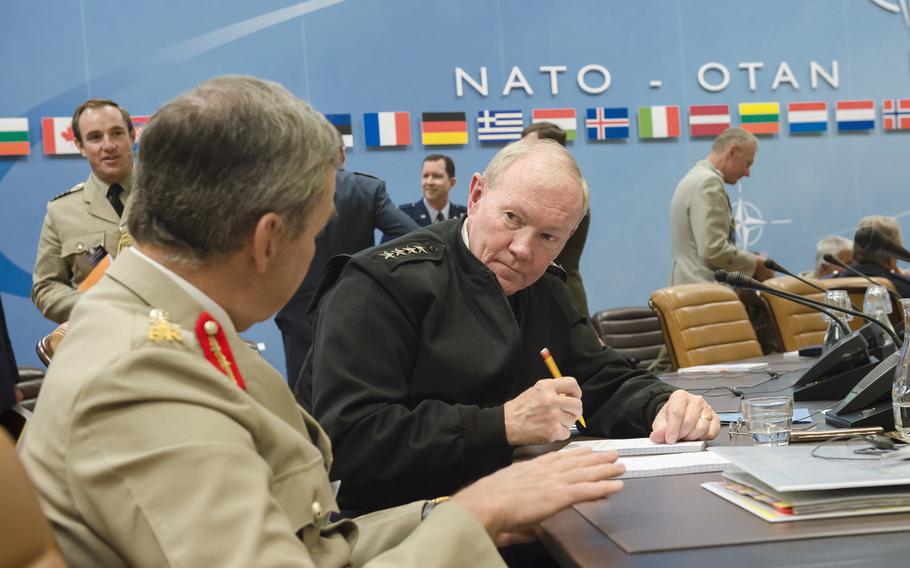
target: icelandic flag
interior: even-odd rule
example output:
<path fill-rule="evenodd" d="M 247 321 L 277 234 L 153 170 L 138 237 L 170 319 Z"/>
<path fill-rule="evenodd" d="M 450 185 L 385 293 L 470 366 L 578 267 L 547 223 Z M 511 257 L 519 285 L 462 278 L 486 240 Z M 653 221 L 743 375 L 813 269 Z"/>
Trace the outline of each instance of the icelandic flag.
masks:
<path fill-rule="evenodd" d="M 366 144 L 369 147 L 398 146 L 411 144 L 410 127 L 410 114 L 406 112 L 375 112 L 364 114 L 364 125 Z"/>
<path fill-rule="evenodd" d="M 523 113 L 519 110 L 483 110 L 478 113 L 478 140 L 482 142 L 506 142 L 520 139 L 523 128 Z"/>
<path fill-rule="evenodd" d="M 629 128 L 630 124 L 628 108 L 626 107 L 606 108 L 600 107 L 586 109 L 586 116 L 585 124 L 588 140 L 622 139 L 629 137 Z"/>
<path fill-rule="evenodd" d="M 857 131 L 870 130 L 874 128 L 875 108 L 873 100 L 856 100 L 852 101 L 836 101 L 836 119 L 838 127 L 838 131 Z"/>
<path fill-rule="evenodd" d="M 883 104 L 883 109 L 884 127 L 886 131 L 906 130 L 910 130 L 910 99 L 886 99 Z"/>
<path fill-rule="evenodd" d="M 791 134 L 807 133 L 827 132 L 828 118 L 827 102 L 795 102 L 788 104 L 788 116 L 789 130 Z"/>
<path fill-rule="evenodd" d="M 49 155 L 76 154 L 81 154 L 74 142 L 75 138 L 71 123 L 71 117 L 44 117 L 41 122 L 42 126 L 42 138 L 44 154 Z"/>
<path fill-rule="evenodd" d="M 337 129 L 342 136 L 344 147 L 348 148 L 353 147 L 352 122 L 352 118 L 351 114 L 325 114 L 326 119 Z"/>

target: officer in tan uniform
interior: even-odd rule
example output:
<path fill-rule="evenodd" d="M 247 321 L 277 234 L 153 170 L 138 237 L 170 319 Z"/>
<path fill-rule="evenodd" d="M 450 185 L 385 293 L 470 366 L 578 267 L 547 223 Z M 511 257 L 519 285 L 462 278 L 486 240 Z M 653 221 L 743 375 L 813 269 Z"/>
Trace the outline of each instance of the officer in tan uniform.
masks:
<path fill-rule="evenodd" d="M 102 99 L 90 99 L 76 108 L 72 121 L 75 143 L 90 165 L 91 173 L 88 179 L 49 201 L 41 233 L 33 275 L 32 300 L 45 317 L 58 323 L 65 322 L 80 295 L 76 288 L 94 268 L 90 257 L 100 246 L 113 257 L 130 241 L 126 229 L 132 185 L 134 129 L 130 115 L 113 101 Z"/>
<path fill-rule="evenodd" d="M 621 482 L 609 479 L 623 471 L 613 455 L 579 451 L 554 453 L 505 468 L 466 487 L 444 502 L 421 501 L 352 520 L 330 522 L 329 515 L 338 510 L 328 476 L 331 460 L 329 441 L 320 426 L 297 405 L 283 378 L 238 336 L 238 332 L 272 316 L 300 285 L 315 252 L 314 241 L 333 213 L 335 140 L 333 127 L 318 113 L 278 85 L 247 77 L 215 78 L 165 105 L 152 119 L 143 135 L 130 228 L 136 244 L 115 260 L 101 282 L 88 291 L 73 311 L 69 334 L 52 361 L 22 454 L 69 566 L 86 566 L 477 566 L 502 565 L 495 546 L 528 539 L 538 521 L 573 503 L 603 498 L 621 489 Z"/>

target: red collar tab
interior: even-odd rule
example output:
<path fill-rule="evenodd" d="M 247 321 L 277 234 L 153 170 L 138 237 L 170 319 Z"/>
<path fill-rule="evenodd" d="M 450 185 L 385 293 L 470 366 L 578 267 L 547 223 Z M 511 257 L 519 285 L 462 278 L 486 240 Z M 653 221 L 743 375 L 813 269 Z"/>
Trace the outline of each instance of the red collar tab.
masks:
<path fill-rule="evenodd" d="M 198 317 L 195 327 L 196 336 L 207 360 L 245 392 L 246 385 L 237 365 L 225 335 L 221 324 L 207 312 L 202 312 Z"/>

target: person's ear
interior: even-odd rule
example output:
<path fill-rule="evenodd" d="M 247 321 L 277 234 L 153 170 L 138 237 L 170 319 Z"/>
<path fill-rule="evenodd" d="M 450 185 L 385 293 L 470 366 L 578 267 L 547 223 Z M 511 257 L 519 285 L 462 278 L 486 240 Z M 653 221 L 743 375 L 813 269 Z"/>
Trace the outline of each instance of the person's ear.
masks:
<path fill-rule="evenodd" d="M 268 270 L 270 264 L 277 254 L 281 236 L 281 218 L 277 213 L 269 212 L 261 216 L 254 229 L 251 238 L 251 253 L 256 272 L 261 275 Z"/>
<path fill-rule="evenodd" d="M 482 174 L 476 172 L 472 177 L 469 187 L 468 206 L 468 212 L 469 216 L 473 214 L 477 207 L 479 201 L 482 197 L 486 181 Z"/>

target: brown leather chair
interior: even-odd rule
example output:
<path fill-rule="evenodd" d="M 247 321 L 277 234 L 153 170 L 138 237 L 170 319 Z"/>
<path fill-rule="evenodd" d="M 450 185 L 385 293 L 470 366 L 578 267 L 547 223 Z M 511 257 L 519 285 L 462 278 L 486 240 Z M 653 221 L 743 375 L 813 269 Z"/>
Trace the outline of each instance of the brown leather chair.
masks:
<path fill-rule="evenodd" d="M 839 289 L 847 291 L 853 305 L 858 311 L 862 311 L 865 292 L 872 284 L 864 278 L 858 277 L 846 277 L 820 280 L 826 289 L 831 290 Z M 885 287 L 891 292 L 892 312 L 889 316 L 893 325 L 898 325 L 903 319 L 901 307 L 896 295 L 896 288 L 891 281 L 883 277 L 873 277 L 872 280 Z M 854 318 L 848 323 L 853 331 L 857 330 L 867 322 L 859 318 Z"/>
<path fill-rule="evenodd" d="M 672 362 L 676 368 L 738 360 L 762 356 L 762 351 L 745 309 L 733 290 L 719 284 L 687 284 L 660 289 L 651 294 L 650 305 L 659 318 Z"/>
<path fill-rule="evenodd" d="M 648 306 L 640 307 L 625 307 L 598 311 L 592 317 L 592 322 L 602 342 L 612 348 L 638 368 L 645 368 L 655 359 L 665 343 L 659 320 L 653 311 Z"/>
<path fill-rule="evenodd" d="M 39 340 L 36 346 L 36 352 L 39 358 L 45 366 L 49 365 L 54 353 L 67 332 L 67 321 L 61 324 L 50 333 Z"/>
<path fill-rule="evenodd" d="M 769 312 L 782 350 L 786 352 L 794 351 L 809 345 L 817 345 L 822 343 L 828 326 L 827 322 L 817 310 L 765 293 L 759 294 Z M 824 294 L 795 278 L 788 276 L 767 279 L 764 284 L 774 289 L 805 297 L 809 299 L 824 302 Z M 825 288 L 824 282 L 820 280 L 812 280 L 820 286 Z"/>
<path fill-rule="evenodd" d="M 2 510 L 0 517 L 0 568 L 54 568 L 66 566 L 48 522 L 42 511 L 35 491 L 25 471 L 17 457 L 11 440 L 5 432 L 0 431 L 0 481 L 4 494 Z"/>

